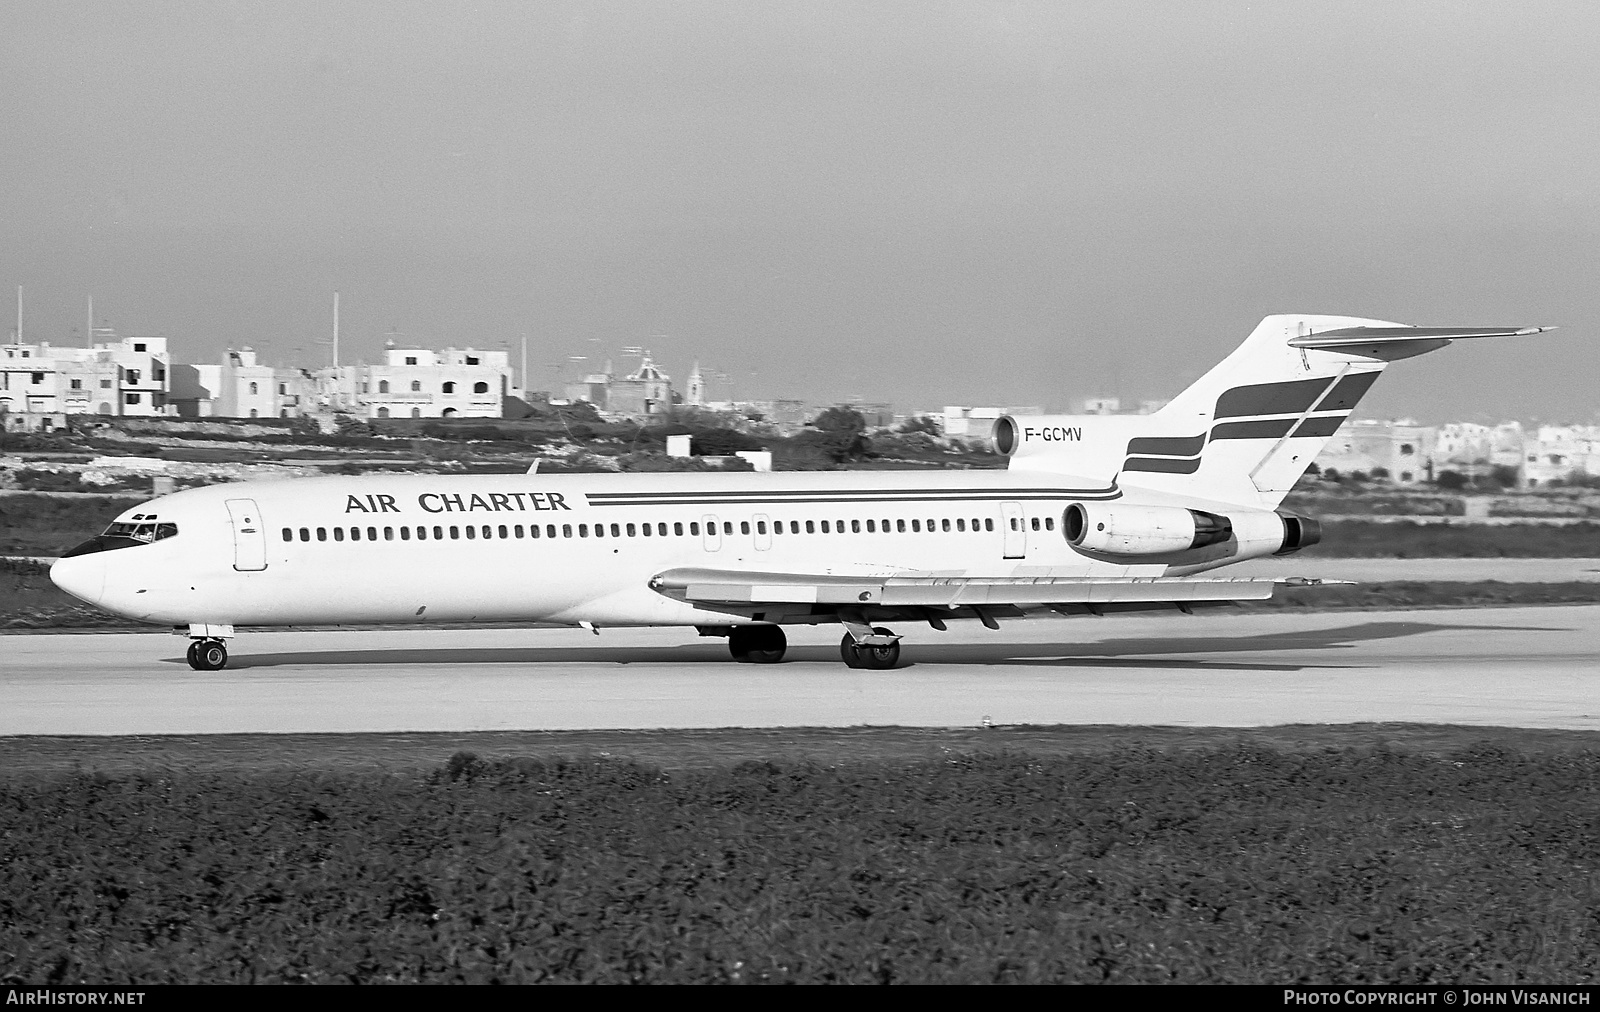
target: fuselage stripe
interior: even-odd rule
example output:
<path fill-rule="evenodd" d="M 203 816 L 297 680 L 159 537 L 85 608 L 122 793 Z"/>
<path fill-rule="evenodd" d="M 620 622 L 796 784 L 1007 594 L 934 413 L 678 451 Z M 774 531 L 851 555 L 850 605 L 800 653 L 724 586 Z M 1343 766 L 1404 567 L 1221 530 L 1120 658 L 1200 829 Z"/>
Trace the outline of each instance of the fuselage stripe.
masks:
<path fill-rule="evenodd" d="M 637 506 L 729 505 L 738 506 L 769 505 L 773 506 L 831 504 L 846 506 L 853 503 L 923 503 L 953 505 L 969 502 L 1092 500 L 1107 500 L 1121 498 L 1120 489 L 1107 492 L 1005 493 L 991 493 L 944 496 L 920 496 L 914 497 L 866 494 L 847 497 L 819 494 L 805 497 L 765 498 L 707 496 L 699 498 L 597 500 L 591 495 L 588 505 L 592 507 Z"/>
<path fill-rule="evenodd" d="M 946 489 L 928 488 L 896 489 L 866 488 L 858 490 L 828 489 L 763 490 L 715 492 L 702 490 L 676 492 L 595 492 L 585 493 L 589 499 L 651 498 L 658 499 L 703 497 L 709 495 L 761 498 L 765 499 L 823 495 L 846 498 L 858 495 L 893 495 L 931 497 L 963 497 L 975 493 L 983 494 L 1072 496 L 1116 492 L 1116 486 L 1112 484 L 1098 488 L 1061 488 L 1039 487 L 1001 489 L 959 488 Z"/>

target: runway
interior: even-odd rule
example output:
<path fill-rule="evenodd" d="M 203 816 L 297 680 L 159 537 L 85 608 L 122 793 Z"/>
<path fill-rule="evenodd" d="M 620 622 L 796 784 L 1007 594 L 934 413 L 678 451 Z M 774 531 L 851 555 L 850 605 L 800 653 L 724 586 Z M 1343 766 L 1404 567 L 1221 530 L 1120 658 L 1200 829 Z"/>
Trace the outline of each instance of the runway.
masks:
<path fill-rule="evenodd" d="M 1600 558 L 1462 558 L 1428 559 L 1355 558 L 1283 556 L 1248 560 L 1222 570 L 1222 575 L 1277 579 L 1296 577 L 1359 582 L 1420 581 L 1460 582 L 1497 581 L 1507 583 L 1555 583 L 1600 581 Z"/>
<path fill-rule="evenodd" d="M 535 629 L 245 632 L 232 642 L 230 667 L 220 672 L 193 672 L 183 661 L 184 639 L 162 634 L 11 635 L 0 637 L 0 735 L 117 735 L 758 727 L 941 726 L 1089 724 L 1253 727 L 1295 723 L 1412 722 L 1600 730 L 1600 606 L 1382 612 L 1341 612 L 1051 619 L 1005 623 L 998 633 L 965 622 L 944 633 L 907 625 L 902 667 L 884 672 L 845 669 L 838 659 L 838 627 L 791 629 L 789 661 L 776 667 L 733 664 L 721 639 L 699 639 L 692 631 Z"/>

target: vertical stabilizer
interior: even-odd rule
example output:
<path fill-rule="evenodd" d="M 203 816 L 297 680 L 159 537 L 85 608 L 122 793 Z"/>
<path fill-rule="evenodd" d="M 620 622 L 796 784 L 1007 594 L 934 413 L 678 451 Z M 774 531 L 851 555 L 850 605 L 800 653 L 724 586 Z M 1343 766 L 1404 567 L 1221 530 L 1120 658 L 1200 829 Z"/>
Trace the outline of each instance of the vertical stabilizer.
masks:
<path fill-rule="evenodd" d="M 1276 507 L 1390 362 L 1441 348 L 1455 339 L 1538 333 L 1542 328 L 1420 328 L 1361 318 L 1313 315 L 1278 315 L 1266 317 L 1242 345 L 1151 418 L 1143 435 L 1130 439 L 1118 479 L 1121 484 L 1267 508 Z"/>

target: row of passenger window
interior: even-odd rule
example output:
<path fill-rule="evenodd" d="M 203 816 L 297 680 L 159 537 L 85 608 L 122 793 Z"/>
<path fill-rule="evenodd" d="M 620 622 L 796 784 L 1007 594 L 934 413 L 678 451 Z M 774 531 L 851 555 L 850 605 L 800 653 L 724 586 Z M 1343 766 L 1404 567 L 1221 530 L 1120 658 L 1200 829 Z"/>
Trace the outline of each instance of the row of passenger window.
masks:
<path fill-rule="evenodd" d="M 702 536 L 701 522 L 662 523 L 618 523 L 606 524 L 521 525 L 361 527 L 331 527 L 332 541 L 427 540 L 555 538 L 660 537 Z M 756 534 L 875 533 L 964 533 L 996 530 L 993 518 L 905 520 L 849 520 L 787 521 L 744 521 L 737 524 L 739 534 Z M 300 527 L 297 538 L 302 542 L 330 540 L 330 529 Z M 295 528 L 282 528 L 283 542 L 295 541 Z M 722 521 L 722 534 L 734 535 L 735 522 Z M 1043 519 L 1044 529 L 1054 530 L 1054 517 Z M 1033 530 L 1042 529 L 1039 518 L 1032 519 Z M 707 524 L 707 533 L 716 534 L 715 525 Z M 1019 520 L 1012 519 L 1012 529 L 1019 529 Z"/>

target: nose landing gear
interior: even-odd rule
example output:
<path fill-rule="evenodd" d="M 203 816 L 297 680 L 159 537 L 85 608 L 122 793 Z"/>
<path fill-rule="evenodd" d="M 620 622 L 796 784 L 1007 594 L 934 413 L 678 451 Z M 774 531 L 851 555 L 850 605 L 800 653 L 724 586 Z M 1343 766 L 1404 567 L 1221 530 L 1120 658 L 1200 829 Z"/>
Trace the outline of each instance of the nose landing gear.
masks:
<path fill-rule="evenodd" d="M 187 635 L 191 641 L 185 657 L 192 669 L 199 671 L 219 671 L 227 665 L 228 657 L 225 639 L 234 635 L 234 626 L 230 624 L 212 624 L 191 623 L 187 627 L 180 625 L 174 626 L 173 632 L 178 635 Z"/>
<path fill-rule="evenodd" d="M 224 642 L 220 640 L 193 640 L 187 652 L 187 660 L 192 669 L 203 671 L 214 671 L 224 668 L 228 659 L 228 653 Z"/>

